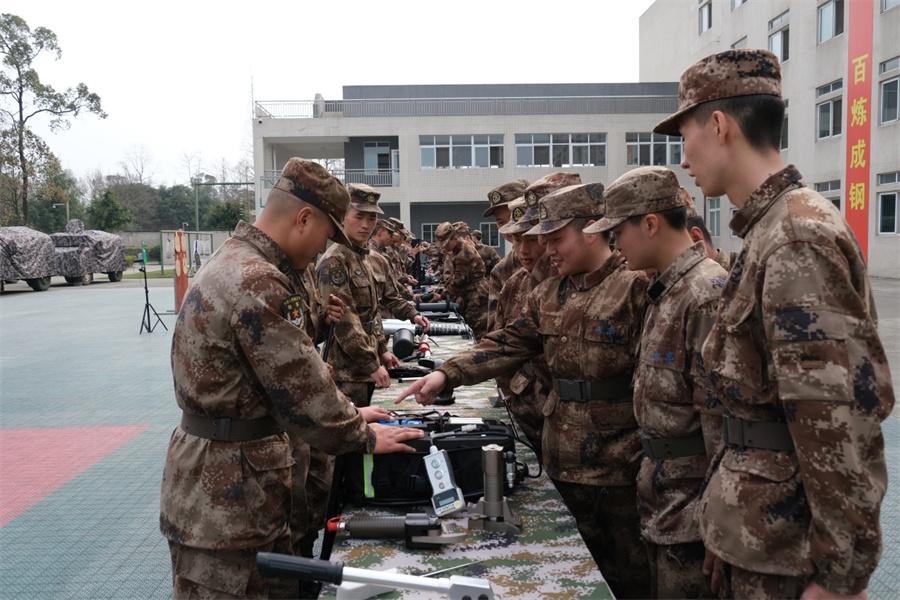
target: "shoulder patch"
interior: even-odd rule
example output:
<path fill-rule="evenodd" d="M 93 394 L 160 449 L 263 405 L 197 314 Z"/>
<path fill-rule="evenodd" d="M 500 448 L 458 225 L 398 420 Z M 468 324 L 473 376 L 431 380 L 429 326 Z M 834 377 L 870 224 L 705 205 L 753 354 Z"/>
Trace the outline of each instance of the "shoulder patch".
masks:
<path fill-rule="evenodd" d="M 335 265 L 330 267 L 328 271 L 330 281 L 334 285 L 342 285 L 346 282 L 348 278 L 346 269 L 341 265 Z"/>
<path fill-rule="evenodd" d="M 298 327 L 303 327 L 303 312 L 304 300 L 302 296 L 297 294 L 286 297 L 282 304 L 282 312 L 284 317 L 294 325 Z"/>

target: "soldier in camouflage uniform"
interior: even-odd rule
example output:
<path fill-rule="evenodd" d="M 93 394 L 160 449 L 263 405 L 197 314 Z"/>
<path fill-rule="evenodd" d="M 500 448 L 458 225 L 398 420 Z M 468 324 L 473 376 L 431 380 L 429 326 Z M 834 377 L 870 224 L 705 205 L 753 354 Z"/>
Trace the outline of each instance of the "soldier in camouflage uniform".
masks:
<path fill-rule="evenodd" d="M 729 253 L 715 247 L 712 241 L 712 237 L 707 227 L 703 218 L 695 213 L 693 216 L 689 215 L 687 221 L 688 231 L 692 239 L 696 242 L 702 242 L 707 253 L 707 256 L 723 267 L 726 271 L 730 271 L 730 267 L 734 253 Z"/>
<path fill-rule="evenodd" d="M 513 219 L 499 231 L 512 240 L 514 250 L 522 267 L 506 280 L 501 291 L 494 317 L 495 329 L 502 329 L 516 321 L 524 308 L 530 291 L 544 280 L 559 274 L 546 251 L 546 242 L 538 235 L 531 235 L 527 232 L 538 223 L 537 212 L 525 219 L 525 200 L 521 198 L 509 204 Z M 497 384 L 504 393 L 510 412 L 541 460 L 541 439 L 543 423 L 543 408 L 552 385 L 549 369 L 542 355 L 524 364 L 512 377 L 505 374 L 496 376 Z"/>
<path fill-rule="evenodd" d="M 172 366 L 176 398 L 183 419 L 170 438 L 161 487 L 160 529 L 169 542 L 173 571 L 173 594 L 176 598 L 197 597 L 235 598 L 297 595 L 296 582 L 265 579 L 256 571 L 255 558 L 257 551 L 291 552 L 292 440 L 329 452 L 412 450 L 401 441 L 421 436 L 412 431 L 367 424 L 356 408 L 337 390 L 304 327 L 298 270 L 305 268 L 324 247 L 328 237 L 344 237 L 339 225 L 349 199 L 341 184 L 316 162 L 291 158 L 269 196 L 266 207 L 254 226 L 240 222 L 235 231 L 197 275 L 186 296 L 173 333 Z"/>
<path fill-rule="evenodd" d="M 493 216 L 498 229 L 507 224 L 512 219 L 510 203 L 523 197 L 525 189 L 528 185 L 528 180 L 520 179 L 494 188 L 487 195 L 490 206 L 483 213 L 484 217 Z M 494 318 L 497 302 L 504 283 L 521 266 L 516 258 L 514 248 L 500 259 L 492 269 L 486 270 L 488 293 L 488 304 L 486 326 L 488 331 L 494 330 Z"/>
<path fill-rule="evenodd" d="M 489 274 L 500 259 L 500 255 L 495 248 L 482 243 L 482 234 L 480 230 L 473 230 L 470 235 L 476 250 L 481 258 L 485 266 L 485 272 Z"/>
<path fill-rule="evenodd" d="M 656 127 L 655 132 L 684 136 L 683 164 L 707 197 L 726 194 L 738 210 L 729 226 L 744 241 L 721 296 L 720 311 L 702 350 L 703 361 L 725 409 L 725 450 L 702 496 L 699 520 L 715 588 L 721 582 L 726 595 L 740 597 L 864 598 L 868 581 L 878 562 L 881 546 L 879 511 L 887 482 L 881 423 L 893 409 L 894 395 L 887 360 L 877 332 L 877 317 L 863 255 L 850 228 L 833 204 L 803 185 L 798 169 L 782 164 L 779 146 L 784 107 L 780 89 L 781 75 L 777 57 L 764 50 L 731 50 L 707 57 L 684 71 L 679 86 L 679 110 Z"/>
<path fill-rule="evenodd" d="M 317 276 L 320 293 L 323 297 L 333 293 L 347 305 L 347 314 L 334 330 L 334 344 L 327 360 L 333 368 L 333 376 L 339 387 L 357 407 L 368 406 L 376 385 L 382 388 L 391 386 L 386 366 L 396 364 L 396 357 L 387 351 L 381 321 L 379 288 L 384 291 L 384 281 L 379 285 L 369 256 L 368 241 L 377 221 L 377 215 L 384 213 L 377 203 L 381 195 L 368 186 L 350 184 L 351 202 L 342 223 L 350 243 L 331 245 L 317 264 Z M 413 320 L 424 327 L 428 323 L 413 310 L 410 315 Z"/>
<path fill-rule="evenodd" d="M 487 293 L 484 265 L 471 240 L 468 225 L 463 222 L 454 222 L 443 246 L 447 254 L 447 267 L 445 267 L 445 288 L 449 298 L 459 304 L 461 313 L 477 338 L 486 333 Z"/>
<path fill-rule="evenodd" d="M 651 568 L 651 596 L 655 598 L 691 598 L 714 597 L 702 569 L 705 552 L 695 515 L 707 470 L 722 443 L 722 408 L 704 373 L 700 350 L 714 319 L 718 301 L 727 273 L 707 256 L 703 243 L 694 243 L 686 229 L 687 199 L 673 171 L 662 167 L 640 167 L 622 175 L 605 190 L 605 218 L 583 230 L 587 233 L 612 232 L 631 270 L 651 269 L 660 275 L 653 279 L 648 290 L 649 302 L 641 339 L 641 348 L 634 380 L 634 410 L 640 428 L 644 455 L 637 479 L 638 505 Z"/>
<path fill-rule="evenodd" d="M 606 235 L 584 235 L 582 228 L 602 215 L 602 185 L 598 184 L 566 186 L 545 196 L 539 203 L 539 224 L 529 231 L 544 236 L 548 252 L 559 268 L 559 275 L 541 282 L 531 293 L 519 317 L 512 324 L 488 334 L 473 349 L 449 359 L 439 369 L 408 388 L 397 400 L 413 394 L 420 403 L 428 403 L 443 389 L 480 382 L 504 373 L 510 373 L 542 354 L 552 375 L 552 387 L 545 405 L 542 438 L 543 464 L 576 520 L 580 532 L 615 596 L 622 598 L 646 598 L 649 593 L 649 572 L 646 553 L 642 544 L 636 502 L 635 480 L 641 446 L 632 401 L 631 385 L 647 296 L 647 279 L 642 273 L 629 271 L 620 253 L 610 251 Z"/>

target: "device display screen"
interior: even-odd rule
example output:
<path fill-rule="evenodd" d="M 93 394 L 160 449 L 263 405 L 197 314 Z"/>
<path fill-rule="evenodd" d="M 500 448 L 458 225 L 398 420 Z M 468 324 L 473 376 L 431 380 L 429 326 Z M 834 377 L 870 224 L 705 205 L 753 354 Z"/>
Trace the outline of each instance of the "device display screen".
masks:
<path fill-rule="evenodd" d="M 456 489 L 452 489 L 447 491 L 439 493 L 434 496 L 434 505 L 438 508 L 442 508 L 451 504 L 455 502 L 459 499 Z"/>

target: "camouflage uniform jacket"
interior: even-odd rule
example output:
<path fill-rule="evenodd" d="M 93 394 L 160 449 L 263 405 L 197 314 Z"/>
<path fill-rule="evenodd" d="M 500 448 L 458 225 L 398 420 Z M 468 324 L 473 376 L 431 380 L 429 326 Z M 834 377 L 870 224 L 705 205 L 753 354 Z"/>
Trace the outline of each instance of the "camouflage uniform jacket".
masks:
<path fill-rule="evenodd" d="M 471 242 L 463 240 L 459 248 L 453 253 L 448 255 L 451 267 L 448 278 L 445 282 L 445 287 L 451 298 L 464 297 L 477 290 L 485 275 L 484 264 Z"/>
<path fill-rule="evenodd" d="M 594 272 L 545 280 L 532 291 L 519 318 L 509 326 L 489 333 L 471 350 L 448 360 L 440 368 L 447 376 L 449 386 L 470 385 L 504 373 L 513 372 L 525 362 L 543 354 L 553 377 L 594 380 L 617 377 L 631 377 L 634 369 L 647 297 L 647 278 L 643 273 L 628 271 L 621 253 L 616 253 Z M 542 443 L 544 465 L 550 477 L 567 482 L 601 486 L 634 486 L 641 446 L 631 398 L 612 401 L 562 402 L 555 390 L 551 390 L 543 410 L 545 418 Z"/>
<path fill-rule="evenodd" d="M 650 302 L 644 322 L 639 362 L 635 373 L 634 390 L 635 415 L 643 436 L 650 438 L 684 438 L 702 434 L 706 453 L 667 459 L 643 458 L 637 480 L 638 501 L 643 537 L 656 544 L 674 544 L 699 541 L 700 536 L 695 514 L 706 473 L 722 442 L 722 414 L 720 404 L 703 370 L 700 350 L 714 320 L 719 296 L 726 279 L 726 272 L 707 256 L 704 243 L 698 242 L 683 253 L 659 277 L 652 281 L 648 291 Z"/>
<path fill-rule="evenodd" d="M 701 353 L 727 414 L 750 421 L 786 421 L 796 451 L 727 447 L 704 493 L 699 522 L 706 547 L 726 561 L 753 572 L 808 576 L 831 592 L 848 595 L 862 591 L 878 562 L 881 545 L 879 511 L 887 483 L 881 423 L 893 409 L 894 397 L 888 364 L 877 330 L 875 307 L 864 260 L 849 226 L 831 203 L 802 185 L 800 173 L 791 165 L 763 182 L 729 224 L 745 240 L 722 294 L 720 311 Z"/>
<path fill-rule="evenodd" d="M 171 358 L 176 400 L 183 412 L 217 418 L 253 419 L 272 416 L 290 433 L 327 452 L 372 451 L 376 439 L 355 407 L 339 393 L 304 328 L 297 285 L 299 277 L 278 245 L 255 227 L 242 222 L 198 274 L 188 290 L 173 333 Z M 240 549 L 260 546 L 287 534 L 291 497 L 291 447 L 287 432 L 248 442 L 215 441 L 186 434 L 179 426 L 171 435 L 161 487 L 160 528 L 166 538 L 181 545 L 212 549 Z"/>
<path fill-rule="evenodd" d="M 557 271 L 550 263 L 548 255 L 544 255 L 536 263 L 532 272 L 521 268 L 508 278 L 501 291 L 495 315 L 495 329 L 501 329 L 515 322 L 525 307 L 528 296 L 533 289 L 544 280 L 557 275 Z M 511 394 L 521 395 L 533 386 L 537 379 L 543 386 L 545 397 L 550 385 L 549 370 L 543 355 L 526 363 L 513 375 L 502 374 L 496 377 L 497 383 L 507 396 Z M 543 407 L 537 407 L 539 412 Z"/>
<path fill-rule="evenodd" d="M 521 268 L 521 264 L 516 256 L 515 252 L 511 249 L 488 273 L 488 330 L 496 329 L 494 321 L 500 294 L 506 281 L 510 276 Z"/>
<path fill-rule="evenodd" d="M 415 308 L 401 296 L 393 277 L 388 261 L 378 251 L 370 251 L 366 259 L 372 270 L 375 279 L 377 296 L 380 308 L 380 315 L 385 318 L 394 318 L 411 321 L 418 314 Z"/>
<path fill-rule="evenodd" d="M 379 349 L 383 348 L 383 330 L 378 308 L 378 292 L 374 274 L 368 259 L 369 250 L 356 246 L 352 248 L 335 243 L 328 248 L 317 264 L 317 278 L 320 296 L 326 299 L 331 293 L 343 300 L 347 307 L 343 318 L 336 326 L 334 332 L 334 343 L 327 358 L 332 367 L 335 382 L 369 382 L 371 374 L 381 366 Z"/>
<path fill-rule="evenodd" d="M 500 260 L 499 254 L 495 248 L 482 243 L 476 243 L 475 247 L 484 264 L 485 272 L 489 274 Z"/>
<path fill-rule="evenodd" d="M 721 249 L 717 249 L 716 256 L 711 260 L 713 260 L 725 269 L 726 272 L 730 271 L 732 260 L 732 253 L 725 252 Z"/>

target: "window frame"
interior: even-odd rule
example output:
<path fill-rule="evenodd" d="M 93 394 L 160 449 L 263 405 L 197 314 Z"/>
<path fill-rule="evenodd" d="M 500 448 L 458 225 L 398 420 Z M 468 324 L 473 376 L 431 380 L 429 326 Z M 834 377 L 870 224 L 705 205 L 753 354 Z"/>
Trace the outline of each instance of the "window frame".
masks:
<path fill-rule="evenodd" d="M 879 81 L 879 125 L 887 125 L 900 122 L 900 74 L 886 79 Z M 896 104 L 894 108 L 895 116 L 893 119 L 886 120 L 884 116 L 885 110 L 885 86 L 892 84 L 896 87 L 895 96 L 895 100 Z"/>
<path fill-rule="evenodd" d="M 877 235 L 898 235 L 900 232 L 900 214 L 898 214 L 898 201 L 900 201 L 900 190 L 895 189 L 877 193 Z M 894 226 L 893 231 L 882 231 L 883 219 L 883 200 L 885 196 L 893 196 L 894 200 Z"/>
<path fill-rule="evenodd" d="M 843 95 L 842 93 L 816 103 L 816 108 L 814 112 L 816 141 L 836 138 L 843 135 Z M 820 135 L 820 108 L 826 105 L 829 107 L 829 131 L 828 135 Z M 835 134 L 835 114 L 839 119 L 839 131 Z M 835 105 L 837 104 L 841 105 L 836 110 Z"/>
<path fill-rule="evenodd" d="M 888 0 L 881 0 L 880 5 L 881 3 L 881 12 L 883 13 L 887 11 L 895 8 L 900 7 L 900 0 L 897 0 L 895 4 L 892 6 L 887 6 L 887 4 Z"/>
<path fill-rule="evenodd" d="M 421 239 L 430 243 L 434 243 L 434 232 L 441 223 L 423 222 L 420 226 Z M 430 228 L 429 234 L 426 237 L 426 227 Z"/>
<path fill-rule="evenodd" d="M 787 62 L 790 57 L 790 15 L 790 11 L 786 10 L 768 21 L 767 48 L 775 54 L 781 63 Z M 779 36 L 780 48 L 778 53 L 773 48 L 773 40 L 775 36 Z M 785 54 L 785 48 L 787 48 L 787 52 Z"/>
<path fill-rule="evenodd" d="M 827 0 L 827 1 L 817 5 L 817 45 L 825 43 L 844 34 L 846 9 L 844 0 Z M 832 30 L 830 36 L 822 39 L 822 21 L 823 9 L 828 6 L 832 6 Z M 840 19 L 837 18 L 837 9 L 840 5 Z M 840 31 L 837 30 L 839 26 Z"/>
<path fill-rule="evenodd" d="M 484 221 L 479 223 L 479 230 L 482 236 L 482 243 L 493 248 L 500 248 L 501 240 L 498 227 L 495 221 Z M 486 243 L 492 240 L 496 240 L 496 243 Z"/>
<path fill-rule="evenodd" d="M 711 237 L 721 237 L 721 197 L 706 197 L 704 201 L 706 216 L 705 221 Z M 713 206 L 713 201 L 716 204 Z"/>
<path fill-rule="evenodd" d="M 730 45 L 730 49 L 742 49 L 747 47 L 748 41 L 748 37 L 749 36 L 745 35 L 740 38 Z"/>
<path fill-rule="evenodd" d="M 701 35 L 712 29 L 713 25 L 712 0 L 698 0 L 699 7 L 698 8 L 698 35 Z M 706 20 L 704 20 L 704 16 L 707 16 Z M 706 26 L 704 29 L 704 23 Z"/>
<path fill-rule="evenodd" d="M 515 133 L 516 159 L 516 168 L 537 168 L 548 167 L 559 168 L 582 167 L 607 167 L 607 146 L 608 136 L 606 132 L 579 132 L 575 133 Z M 547 148 L 547 163 L 536 164 L 535 153 L 535 147 Z M 575 148 L 586 148 L 588 163 L 574 162 Z M 566 147 L 566 160 L 560 165 L 555 164 L 555 149 Z M 528 164 L 522 164 L 519 154 L 521 149 L 527 149 L 530 157 Z M 593 152 L 602 150 L 602 161 L 593 163 Z M 536 136 L 547 137 L 547 141 L 534 142 Z M 586 136 L 587 141 L 574 141 L 575 136 Z M 561 136 L 566 136 L 566 142 L 556 140 Z M 523 140 L 527 137 L 528 141 Z"/>
<path fill-rule="evenodd" d="M 419 135 L 420 163 L 420 170 L 465 169 L 504 169 L 504 134 L 497 134 L 449 134 Z M 469 165 L 456 165 L 454 159 L 454 149 L 463 149 L 468 147 L 469 157 Z M 488 148 L 488 166 L 478 166 L 476 157 L 478 149 Z M 439 151 L 445 151 L 447 155 L 447 166 L 438 166 L 438 157 Z M 430 165 L 424 165 L 423 156 L 425 151 L 431 151 L 433 160 Z M 499 165 L 493 164 L 492 158 L 494 149 L 499 149 Z M 456 138 L 464 138 L 468 137 L 468 144 L 455 144 Z M 488 143 L 475 142 L 475 137 L 488 137 Z M 446 143 L 438 142 L 438 138 L 446 138 Z M 499 142 L 495 141 L 491 142 L 492 138 L 499 138 Z M 430 143 L 426 143 L 427 138 L 431 138 Z"/>
<path fill-rule="evenodd" d="M 683 138 L 679 136 L 673 136 L 649 132 L 626 132 L 626 166 L 657 166 L 680 165 L 683 157 Z M 657 146 L 663 146 L 665 155 L 663 164 L 655 161 Z M 646 147 L 649 162 L 645 163 L 641 160 L 642 147 Z M 632 147 L 636 149 L 637 162 L 632 162 L 629 151 Z M 629 141 L 629 136 L 635 136 L 635 140 Z M 677 148 L 677 161 L 673 160 Z M 643 141 L 640 136 L 650 136 Z"/>

